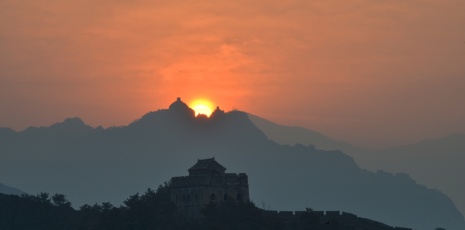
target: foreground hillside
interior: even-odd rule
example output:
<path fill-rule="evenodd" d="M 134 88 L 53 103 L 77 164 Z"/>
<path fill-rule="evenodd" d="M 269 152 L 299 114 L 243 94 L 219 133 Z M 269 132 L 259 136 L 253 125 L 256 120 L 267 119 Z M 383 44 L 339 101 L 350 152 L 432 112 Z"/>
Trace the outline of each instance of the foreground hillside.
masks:
<path fill-rule="evenodd" d="M 76 117 L 50 127 L 30 128 L 22 132 L 4 131 L 0 140 L 0 179 L 33 194 L 43 191 L 67 194 L 72 202 L 79 206 L 83 204 L 108 201 L 119 205 L 127 197 L 137 191 L 143 191 L 148 187 L 167 181 L 173 176 L 185 175 L 189 166 L 199 158 L 214 157 L 231 172 L 244 172 L 249 175 L 250 193 L 251 199 L 261 207 L 279 210 L 300 210 L 304 207 L 311 207 L 317 210 L 341 210 L 396 226 L 407 226 L 419 229 L 430 229 L 434 227 L 444 227 L 450 230 L 465 230 L 464 219 L 449 198 L 440 192 L 418 184 L 405 174 L 394 175 L 380 171 L 375 173 L 360 169 L 351 157 L 339 151 L 322 151 L 313 146 L 295 145 L 281 145 L 269 140 L 249 119 L 247 114 L 236 111 L 228 113 L 216 110 L 209 119 L 205 117 L 194 117 L 193 111 L 179 101 L 172 104 L 169 109 L 149 113 L 127 126 L 104 129 L 89 127 Z"/>
<path fill-rule="evenodd" d="M 348 214 L 343 216 L 322 216 L 309 209 L 300 215 L 290 219 L 286 216 L 273 215 L 258 208 L 251 202 L 238 203 L 230 201 L 219 204 L 211 203 L 204 206 L 202 213 L 204 218 L 193 220 L 184 220 L 173 203 L 169 201 L 169 185 L 159 186 L 156 191 L 149 189 L 142 195 L 136 194 L 125 200 L 123 205 L 116 207 L 107 202 L 99 204 L 81 206 L 78 210 L 74 209 L 64 195 L 58 194 L 51 196 L 47 193 L 41 193 L 35 196 L 25 195 L 6 195 L 0 194 L 0 229 L 5 230 L 89 230 L 93 229 L 106 230 L 144 230 L 149 229 L 158 230 L 181 230 L 185 229 L 194 230 L 215 230 L 219 229 L 238 230 L 285 230 L 289 229 L 339 230 L 351 229 L 370 230 L 391 230 L 395 228 L 378 222 Z"/>

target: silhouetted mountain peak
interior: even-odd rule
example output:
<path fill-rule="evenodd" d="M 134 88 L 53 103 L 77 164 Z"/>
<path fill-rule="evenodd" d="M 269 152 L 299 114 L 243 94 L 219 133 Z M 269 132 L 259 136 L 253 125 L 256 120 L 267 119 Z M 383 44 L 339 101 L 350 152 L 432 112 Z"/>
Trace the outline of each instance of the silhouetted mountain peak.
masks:
<path fill-rule="evenodd" d="M 195 111 L 191 108 L 178 97 L 176 101 L 171 104 L 168 109 L 161 109 L 157 111 L 153 111 L 148 113 L 139 118 L 129 125 L 133 126 L 149 128 L 154 128 L 164 126 L 172 126 L 177 124 L 186 125 L 198 125 L 202 126 L 207 125 L 207 126 L 215 124 L 223 123 L 225 119 L 239 119 L 235 113 L 231 112 L 226 113 L 225 111 L 220 109 L 218 105 L 209 117 L 204 114 L 200 114 L 195 117 Z"/>
<path fill-rule="evenodd" d="M 176 101 L 172 103 L 169 107 L 169 110 L 183 115 L 187 115 L 189 117 L 195 117 L 195 111 L 182 101 L 180 97 L 178 97 Z"/>
<path fill-rule="evenodd" d="M 149 112 L 129 125 L 129 128 L 136 130 L 144 130 L 146 135 L 154 135 L 162 130 L 165 137 L 170 136 L 174 136 L 178 137 L 188 135 L 193 135 L 191 139 L 195 139 L 202 142 L 202 140 L 208 141 L 229 140 L 229 142 L 262 142 L 268 140 L 261 130 L 258 129 L 250 120 L 246 113 L 239 111 L 234 111 L 226 112 L 217 107 L 210 117 L 200 113 L 196 118 L 192 113 L 188 112 L 190 108 L 178 98 L 178 100 L 170 105 L 169 109 L 163 109 L 156 111 Z"/>
<path fill-rule="evenodd" d="M 35 134 L 44 130 L 48 131 L 48 132 L 69 133 L 82 133 L 82 132 L 86 133 L 94 130 L 94 128 L 84 123 L 81 119 L 77 117 L 72 117 L 74 118 L 68 118 L 63 121 L 64 122 L 59 122 L 47 127 L 42 126 L 40 127 L 34 127 L 32 126 L 19 133 L 26 134 Z"/>
<path fill-rule="evenodd" d="M 68 118 L 63 121 L 63 122 L 57 124 L 59 124 L 69 126 L 81 126 L 86 124 L 78 117 L 71 117 L 73 118 Z"/>
<path fill-rule="evenodd" d="M 93 128 L 89 126 L 84 123 L 81 119 L 77 117 L 72 117 L 74 118 L 68 118 L 64 120 L 65 121 L 59 123 L 53 124 L 53 125 L 49 127 L 53 129 L 66 130 L 74 130 L 91 129 Z"/>
<path fill-rule="evenodd" d="M 224 116 L 225 114 L 224 110 L 221 110 L 218 105 L 217 107 L 213 112 L 210 117 L 212 119 L 216 119 Z"/>

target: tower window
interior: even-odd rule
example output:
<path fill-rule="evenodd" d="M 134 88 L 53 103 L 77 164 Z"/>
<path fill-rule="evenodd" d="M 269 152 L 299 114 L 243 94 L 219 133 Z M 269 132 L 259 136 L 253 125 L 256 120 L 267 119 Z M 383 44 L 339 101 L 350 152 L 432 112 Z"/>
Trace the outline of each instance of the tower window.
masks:
<path fill-rule="evenodd" d="M 216 200 L 216 196 L 213 192 L 210 197 L 211 202 L 212 201 L 215 201 Z"/>

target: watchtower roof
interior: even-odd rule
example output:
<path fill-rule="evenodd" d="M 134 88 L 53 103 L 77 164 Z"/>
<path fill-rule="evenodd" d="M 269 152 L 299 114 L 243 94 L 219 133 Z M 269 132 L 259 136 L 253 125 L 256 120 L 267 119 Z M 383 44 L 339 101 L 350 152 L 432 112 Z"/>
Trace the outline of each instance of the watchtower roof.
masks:
<path fill-rule="evenodd" d="M 188 169 L 188 170 L 191 175 L 193 174 L 197 174 L 196 172 L 215 171 L 222 174 L 225 172 L 226 168 L 224 167 L 215 160 L 215 158 L 209 158 L 207 159 L 198 159 L 197 163 L 195 165 Z"/>

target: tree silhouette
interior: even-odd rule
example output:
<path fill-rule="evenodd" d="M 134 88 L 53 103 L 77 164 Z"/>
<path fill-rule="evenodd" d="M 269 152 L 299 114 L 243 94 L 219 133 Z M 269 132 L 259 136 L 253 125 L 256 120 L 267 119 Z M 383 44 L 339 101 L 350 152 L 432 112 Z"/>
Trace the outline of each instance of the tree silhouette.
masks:
<path fill-rule="evenodd" d="M 203 219 L 189 220 L 178 218 L 176 207 L 170 200 L 170 185 L 166 183 L 158 187 L 156 191 L 149 189 L 142 195 L 136 194 L 129 197 L 121 207 L 115 207 L 109 202 L 91 205 L 83 205 L 78 210 L 74 210 L 64 194 L 56 194 L 50 197 L 48 193 L 40 193 L 34 196 L 25 194 L 21 195 L 8 195 L 0 194 L 0 230 L 127 230 L 214 230 L 218 229 L 227 230 L 273 230 L 290 229 L 301 230 L 305 229 L 324 230 L 361 229 L 392 230 L 390 226 L 372 228 L 371 222 L 355 222 L 347 224 L 333 220 L 330 224 L 320 223 L 318 214 L 309 208 L 300 218 L 288 220 L 271 215 L 264 215 L 267 211 L 257 208 L 253 202 L 239 202 L 228 199 L 219 203 L 209 203 L 202 209 Z M 446 230 L 440 227 L 435 230 Z"/>
<path fill-rule="evenodd" d="M 65 195 L 61 194 L 56 194 L 52 196 L 52 200 L 54 205 L 60 207 L 65 207 L 69 208 L 71 207 L 71 203 L 67 200 Z"/>

